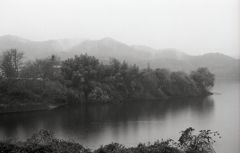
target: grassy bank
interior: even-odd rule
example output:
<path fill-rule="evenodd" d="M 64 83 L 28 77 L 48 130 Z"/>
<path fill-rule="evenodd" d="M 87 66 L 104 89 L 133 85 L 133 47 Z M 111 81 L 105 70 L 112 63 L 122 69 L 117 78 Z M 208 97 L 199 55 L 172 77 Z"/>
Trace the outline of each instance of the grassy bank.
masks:
<path fill-rule="evenodd" d="M 214 148 L 212 146 L 215 141 L 212 137 L 216 135 L 219 136 L 219 132 L 212 132 L 209 130 L 201 130 L 198 134 L 194 135 L 191 133 L 195 130 L 190 127 L 183 131 L 181 131 L 182 134 L 177 143 L 173 141 L 175 140 L 169 139 L 167 140 L 157 141 L 153 143 L 143 144 L 139 144 L 135 147 L 130 147 L 128 148 L 118 143 L 112 143 L 93 150 L 84 147 L 78 143 L 74 142 L 74 140 L 61 140 L 53 137 L 53 132 L 46 130 L 41 130 L 37 133 L 33 134 L 31 138 L 27 139 L 27 141 L 23 142 L 13 138 L 6 138 L 2 141 L 0 141 L 0 151 L 4 153 L 12 152 L 27 153 L 33 152 L 56 153 L 64 152 L 65 153 L 193 153 L 197 153 L 214 152 Z"/>

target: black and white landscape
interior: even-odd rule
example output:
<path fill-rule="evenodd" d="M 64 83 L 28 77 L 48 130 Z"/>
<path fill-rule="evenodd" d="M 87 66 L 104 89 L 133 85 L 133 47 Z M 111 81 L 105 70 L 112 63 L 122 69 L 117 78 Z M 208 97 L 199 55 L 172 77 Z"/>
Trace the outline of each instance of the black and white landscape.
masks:
<path fill-rule="evenodd" d="M 240 5 L 239 0 L 0 0 L 0 152 L 27 152 L 104 153 L 125 153 L 174 152 L 178 153 L 197 152 L 240 153 L 240 16 Z"/>

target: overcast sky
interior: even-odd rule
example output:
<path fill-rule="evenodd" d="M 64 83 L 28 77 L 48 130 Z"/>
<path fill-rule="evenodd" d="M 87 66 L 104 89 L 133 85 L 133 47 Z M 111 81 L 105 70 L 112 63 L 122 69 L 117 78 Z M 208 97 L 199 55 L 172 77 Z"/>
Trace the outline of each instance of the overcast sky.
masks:
<path fill-rule="evenodd" d="M 0 0 L 0 36 L 5 35 L 14 35 L 36 41 L 40 41 L 52 39 L 73 38 L 86 38 L 96 40 L 106 37 L 110 37 L 116 40 L 129 45 L 145 45 L 157 49 L 174 48 L 192 55 L 199 55 L 211 52 L 218 52 L 235 57 L 239 58 L 240 46 L 240 0 L 145 0 L 54 0 Z"/>

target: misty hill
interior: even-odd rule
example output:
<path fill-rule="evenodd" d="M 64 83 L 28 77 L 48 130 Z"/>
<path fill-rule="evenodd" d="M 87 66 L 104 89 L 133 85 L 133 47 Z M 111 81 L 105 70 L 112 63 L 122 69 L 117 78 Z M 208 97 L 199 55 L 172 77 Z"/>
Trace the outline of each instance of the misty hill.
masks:
<path fill-rule="evenodd" d="M 94 41 L 90 40 L 86 41 L 83 42 L 69 50 L 70 53 L 79 54 L 83 54 L 88 53 L 89 55 L 93 55 L 100 58 L 104 58 L 115 57 L 120 60 L 123 61 L 121 60 L 131 61 L 135 59 L 135 58 L 140 59 L 152 58 L 150 57 L 152 56 L 150 52 L 143 50 L 136 50 L 135 48 L 119 42 L 110 38 L 105 38 L 100 40 Z"/>
<path fill-rule="evenodd" d="M 140 68 L 146 68 L 148 63 L 150 64 L 151 68 L 155 69 L 156 68 L 169 68 L 170 70 L 177 71 L 179 70 L 189 72 L 199 67 L 207 67 L 214 73 L 215 73 L 217 78 L 233 78 L 238 79 L 240 75 L 239 72 L 239 60 L 233 58 L 222 54 L 216 53 L 211 53 L 203 55 L 197 56 L 192 56 L 182 52 L 175 49 L 156 50 L 150 47 L 137 45 L 133 46 L 129 46 L 125 44 L 121 43 L 110 38 L 105 38 L 100 40 L 94 41 L 90 40 L 83 42 L 68 51 L 74 54 L 81 54 L 88 53 L 89 55 L 93 55 L 99 58 L 113 57 L 118 59 L 121 61 L 125 60 L 132 64 L 136 64 L 140 66 Z"/>
<path fill-rule="evenodd" d="M 20 51 L 24 51 L 28 59 L 43 58 L 52 54 L 56 54 L 62 51 L 64 51 L 74 46 L 82 41 L 83 40 L 78 39 L 70 40 L 71 39 L 52 40 L 44 41 L 40 42 L 30 41 L 30 40 L 18 37 L 16 36 L 6 35 L 0 37 L 0 50 L 3 51 L 8 50 L 6 49 L 16 48 Z"/>
<path fill-rule="evenodd" d="M 40 42 L 36 42 L 25 39 L 19 37 L 7 35 L 8 36 L 0 36 L 0 50 L 4 51 L 4 50 L 12 48 L 16 48 L 21 51 L 25 52 L 28 59 L 42 58 L 50 56 L 52 54 L 56 54 L 60 56 L 62 60 L 69 58 L 74 57 L 74 55 L 78 55 L 87 53 L 89 55 L 95 56 L 100 59 L 109 59 L 110 57 L 118 59 L 122 62 L 124 60 L 131 64 L 137 64 L 141 68 L 146 68 L 149 62 L 152 69 L 159 68 L 167 68 L 173 71 L 184 71 L 189 72 L 199 67 L 208 67 L 211 72 L 215 73 L 217 78 L 234 79 L 239 79 L 240 77 L 239 71 L 240 65 L 240 60 L 235 59 L 231 57 L 222 54 L 216 53 L 210 53 L 203 55 L 196 56 L 192 56 L 182 52 L 175 49 L 169 49 L 157 50 L 147 46 L 137 45 L 130 46 L 123 43 L 117 41 L 111 38 L 106 38 L 99 40 L 85 40 L 75 39 L 77 40 L 70 39 L 52 40 Z"/>
<path fill-rule="evenodd" d="M 216 74 L 216 76 L 223 78 L 233 78 L 240 79 L 240 61 L 239 59 L 235 59 L 231 57 L 227 56 L 223 54 L 217 53 L 210 53 L 200 56 L 195 56 L 189 59 L 188 61 L 194 65 L 196 68 L 199 64 L 200 65 L 204 67 L 208 67 L 212 72 Z"/>

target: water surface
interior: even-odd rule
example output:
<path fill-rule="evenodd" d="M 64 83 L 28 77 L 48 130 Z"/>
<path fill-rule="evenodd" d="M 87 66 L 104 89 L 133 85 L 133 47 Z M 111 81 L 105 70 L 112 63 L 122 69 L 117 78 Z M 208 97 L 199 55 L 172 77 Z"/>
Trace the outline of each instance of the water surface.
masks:
<path fill-rule="evenodd" d="M 190 127 L 197 129 L 195 130 L 207 129 L 220 132 L 222 139 L 216 138 L 217 143 L 213 146 L 217 152 L 240 152 L 239 145 L 240 141 L 239 120 L 240 119 L 239 112 L 239 92 L 239 82 L 233 81 L 221 81 L 216 83 L 213 89 L 214 95 L 205 97 L 185 98 L 162 100 L 133 101 L 119 104 L 87 104 L 66 106 L 50 111 L 44 111 L 4 114 L 0 114 L 0 138 L 7 137 L 16 137 L 24 141 L 40 129 L 44 128 L 54 131 L 56 138 L 73 139 L 86 147 L 95 148 L 108 143 L 115 142 L 121 143 L 127 146 L 135 146 L 140 142 L 145 143 L 163 139 L 172 138 L 177 141 L 180 136 L 180 131 Z"/>

